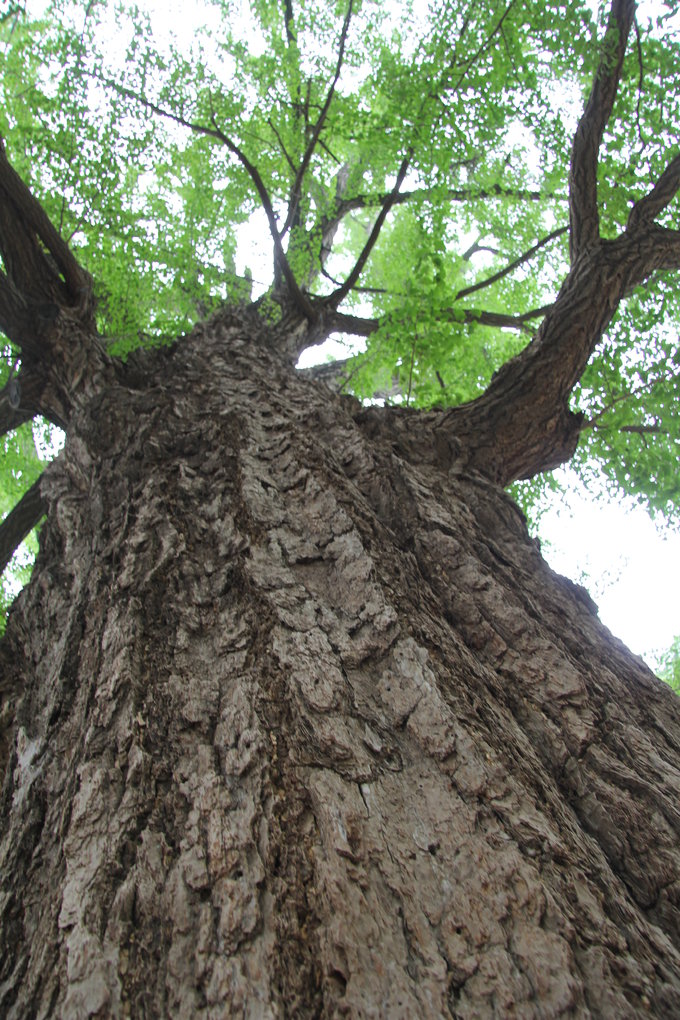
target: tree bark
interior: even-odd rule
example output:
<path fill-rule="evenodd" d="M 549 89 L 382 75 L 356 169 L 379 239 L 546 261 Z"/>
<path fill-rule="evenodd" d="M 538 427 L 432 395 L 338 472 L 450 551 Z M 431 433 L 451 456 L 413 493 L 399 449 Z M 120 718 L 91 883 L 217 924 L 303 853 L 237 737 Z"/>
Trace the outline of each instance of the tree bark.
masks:
<path fill-rule="evenodd" d="M 224 313 L 169 351 L 147 354 L 76 405 L 65 450 L 43 476 L 41 491 L 49 509 L 33 580 L 18 598 L 2 645 L 3 755 L 0 932 L 0 1013 L 6 1017 L 627 1017 L 680 1015 L 680 701 L 602 626 L 587 593 L 549 570 L 512 501 L 463 457 L 450 462 L 403 443 L 353 401 L 297 374 L 274 353 L 257 318 Z"/>

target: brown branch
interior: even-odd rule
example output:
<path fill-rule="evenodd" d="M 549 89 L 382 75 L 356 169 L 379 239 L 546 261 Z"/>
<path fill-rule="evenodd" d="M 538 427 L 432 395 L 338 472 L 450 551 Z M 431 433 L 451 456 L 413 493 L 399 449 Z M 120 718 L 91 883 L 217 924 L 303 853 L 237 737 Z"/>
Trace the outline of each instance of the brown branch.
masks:
<path fill-rule="evenodd" d="M 295 173 L 295 166 L 276 127 L 271 118 L 268 118 L 267 122 L 274 134 L 279 144 L 281 150 L 292 172 Z"/>
<path fill-rule="evenodd" d="M 561 227 L 547 235 L 516 259 L 497 272 L 481 281 L 463 289 L 457 293 L 455 300 L 459 300 L 493 284 L 497 282 L 531 259 L 541 248 L 568 231 L 568 227 Z"/>
<path fill-rule="evenodd" d="M 637 434 L 643 436 L 649 434 L 670 435 L 669 431 L 660 426 L 644 425 L 625 425 L 619 427 L 618 431 L 623 432 Z"/>
<path fill-rule="evenodd" d="M 292 27 L 294 22 L 294 18 L 292 4 L 292 0 L 283 0 L 284 12 L 284 18 L 287 44 L 290 46 L 296 41 L 296 37 Z"/>
<path fill-rule="evenodd" d="M 570 393 L 582 375 L 591 356 L 625 295 L 659 269 L 680 269 L 680 232 L 644 223 L 636 231 L 624 231 L 618 238 L 586 249 L 572 267 L 530 345 L 498 370 L 484 394 L 470 403 L 445 413 L 438 427 L 450 429 L 467 446 L 471 463 L 502 485 L 562 464 L 572 456 L 581 432 L 586 425 L 582 416 L 571 413 L 568 404 Z"/>
<path fill-rule="evenodd" d="M 470 261 L 473 255 L 483 251 L 487 251 L 495 255 L 499 255 L 500 253 L 499 249 L 493 246 L 480 244 L 480 238 L 474 242 L 462 253 L 461 258 L 464 261 Z"/>
<path fill-rule="evenodd" d="M 40 204 L 10 164 L 7 158 L 3 139 L 0 137 L 0 192 L 4 204 L 10 203 L 14 208 L 14 218 L 20 219 L 26 230 L 33 232 L 42 242 L 53 258 L 63 278 L 69 296 L 72 302 L 79 305 L 83 302 L 83 293 L 91 294 L 91 279 L 80 266 L 67 245 L 56 230 Z M 3 247 L 3 256 L 6 260 L 5 247 L 9 249 L 11 259 L 12 240 L 5 237 L 2 241 Z"/>
<path fill-rule="evenodd" d="M 47 505 L 41 494 L 40 489 L 41 478 L 38 478 L 23 496 L 19 502 L 0 524 L 0 573 L 4 572 L 14 553 L 21 543 L 39 522 L 47 510 Z"/>
<path fill-rule="evenodd" d="M 378 319 L 360 317 L 354 315 L 333 310 L 326 317 L 327 335 L 337 332 L 351 335 L 367 337 L 378 330 L 381 324 Z"/>
<path fill-rule="evenodd" d="M 570 257 L 573 265 L 581 252 L 599 240 L 599 218 L 597 198 L 597 172 L 599 151 L 605 129 L 612 111 L 620 77 L 631 25 L 635 14 L 635 0 L 612 0 L 607 26 L 602 46 L 602 53 L 589 98 L 575 134 L 572 149 L 569 178 L 570 224 Z"/>
<path fill-rule="evenodd" d="M 352 15 L 353 0 L 349 0 L 347 12 L 344 21 L 340 37 L 338 56 L 335 73 L 327 94 L 326 98 L 297 172 L 292 188 L 287 217 L 281 232 L 283 237 L 294 221 L 300 201 L 302 184 L 331 105 L 337 83 L 341 72 L 347 35 Z"/>
<path fill-rule="evenodd" d="M 414 189 L 409 191 L 400 192 L 393 200 L 393 205 L 401 205 L 414 200 L 425 199 L 435 194 L 437 198 L 454 202 L 472 202 L 506 197 L 520 201 L 539 201 L 559 198 L 552 193 L 543 193 L 539 191 L 505 188 L 499 184 L 490 189 L 449 189 L 442 194 L 431 188 Z M 348 214 L 359 209 L 381 207 L 390 196 L 390 191 L 373 195 L 357 195 L 338 204 L 329 219 L 323 223 L 323 229 L 332 224 L 337 225 Z"/>
<path fill-rule="evenodd" d="M 450 322 L 462 322 L 466 324 L 476 323 L 491 327 L 505 329 L 513 329 L 525 332 L 531 333 L 532 331 L 528 324 L 533 320 L 543 317 L 554 307 L 550 304 L 537 308 L 516 316 L 506 314 L 474 309 L 448 309 L 447 317 Z"/>
<path fill-rule="evenodd" d="M 196 133 L 217 139 L 239 160 L 253 182 L 267 219 L 269 229 L 274 245 L 276 257 L 284 276 L 292 299 L 300 311 L 309 319 L 314 319 L 314 311 L 307 296 L 300 290 L 282 246 L 275 213 L 266 187 L 258 170 L 238 145 L 217 126 L 214 112 L 212 116 L 213 124 L 212 128 L 189 120 L 181 115 L 160 106 L 147 98 L 108 79 L 99 79 L 103 84 L 138 103 L 156 114 Z"/>
<path fill-rule="evenodd" d="M 353 268 L 341 287 L 332 293 L 325 301 L 328 306 L 336 308 L 347 295 L 359 278 L 367 260 L 377 240 L 385 220 L 396 199 L 409 167 L 413 152 L 409 149 L 399 169 L 393 190 L 385 200 L 374 224 L 368 239 Z"/>
<path fill-rule="evenodd" d="M 646 196 L 635 203 L 629 215 L 627 226 L 627 230 L 634 230 L 642 224 L 650 223 L 653 219 L 669 205 L 680 189 L 680 153 L 668 165 L 653 188 Z"/>

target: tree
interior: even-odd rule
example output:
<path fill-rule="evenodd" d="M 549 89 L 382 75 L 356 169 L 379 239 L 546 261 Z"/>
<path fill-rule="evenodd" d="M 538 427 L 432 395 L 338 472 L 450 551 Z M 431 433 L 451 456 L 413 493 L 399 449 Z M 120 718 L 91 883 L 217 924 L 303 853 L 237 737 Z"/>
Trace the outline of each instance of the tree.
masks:
<path fill-rule="evenodd" d="M 116 77 L 95 43 L 108 11 L 92 4 L 37 27 L 17 8 L 2 21 L 11 106 L 0 152 L 0 319 L 12 367 L 0 411 L 6 435 L 41 415 L 66 430 L 66 445 L 0 526 L 4 552 L 45 513 L 35 571 L 11 610 L 1 652 L 3 800 L 0 1002 L 4 1016 L 166 1016 L 676 1016 L 680 1010 L 680 710 L 677 696 L 603 628 L 585 591 L 550 572 L 505 487 L 571 459 L 603 455 L 602 471 L 671 516 L 677 356 L 663 324 L 641 338 L 634 325 L 676 310 L 672 275 L 680 265 L 680 235 L 672 226 L 680 157 L 673 155 L 678 51 L 653 25 L 637 27 L 632 0 L 612 0 L 599 28 L 583 6 L 433 4 L 428 21 L 404 7 L 280 5 L 253 1 L 246 46 L 236 25 L 202 41 L 200 60 L 157 51 L 138 11 L 125 75 Z M 274 245 L 273 283 L 255 302 L 236 279 L 236 225 L 258 204 Z M 338 331 L 367 337 L 366 355 L 307 376 L 294 368 L 301 351 Z M 569 147 L 564 118 L 550 111 L 591 82 Z M 555 297 L 549 296 L 561 267 L 560 240 L 568 241 L 568 263 Z M 389 400 L 359 402 L 382 388 Z"/>

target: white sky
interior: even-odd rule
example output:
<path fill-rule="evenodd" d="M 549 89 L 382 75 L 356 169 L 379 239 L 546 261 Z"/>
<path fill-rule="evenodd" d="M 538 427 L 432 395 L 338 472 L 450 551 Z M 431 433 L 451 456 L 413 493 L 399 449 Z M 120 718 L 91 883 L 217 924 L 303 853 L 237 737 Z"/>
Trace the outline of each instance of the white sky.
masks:
<path fill-rule="evenodd" d="M 643 509 L 627 507 L 618 503 L 598 504 L 588 497 L 572 474 L 567 471 L 562 473 L 569 487 L 565 500 L 556 498 L 540 524 L 544 556 L 555 570 L 586 586 L 599 607 L 601 620 L 636 653 L 642 655 L 652 666 L 659 653 L 666 650 L 680 630 L 680 600 L 677 593 L 680 580 L 680 531 L 661 533 Z"/>

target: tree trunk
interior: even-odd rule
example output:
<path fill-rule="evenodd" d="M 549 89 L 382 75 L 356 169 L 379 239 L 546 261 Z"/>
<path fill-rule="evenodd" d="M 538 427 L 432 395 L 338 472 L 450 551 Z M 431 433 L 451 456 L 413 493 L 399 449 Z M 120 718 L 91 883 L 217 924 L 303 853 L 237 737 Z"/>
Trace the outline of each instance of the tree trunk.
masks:
<path fill-rule="evenodd" d="M 173 349 L 145 356 L 75 410 L 66 449 L 48 470 L 42 489 L 50 508 L 34 578 L 16 603 L 2 647 L 5 779 L 2 804 L 0 1013 L 7 1018 L 58 1017 L 627 1017 L 680 1015 L 680 700 L 600 624 L 588 594 L 548 569 L 512 500 L 479 473 L 433 455 L 420 440 L 406 445 L 354 402 L 295 374 L 259 338 L 257 321 L 225 313 Z"/>

